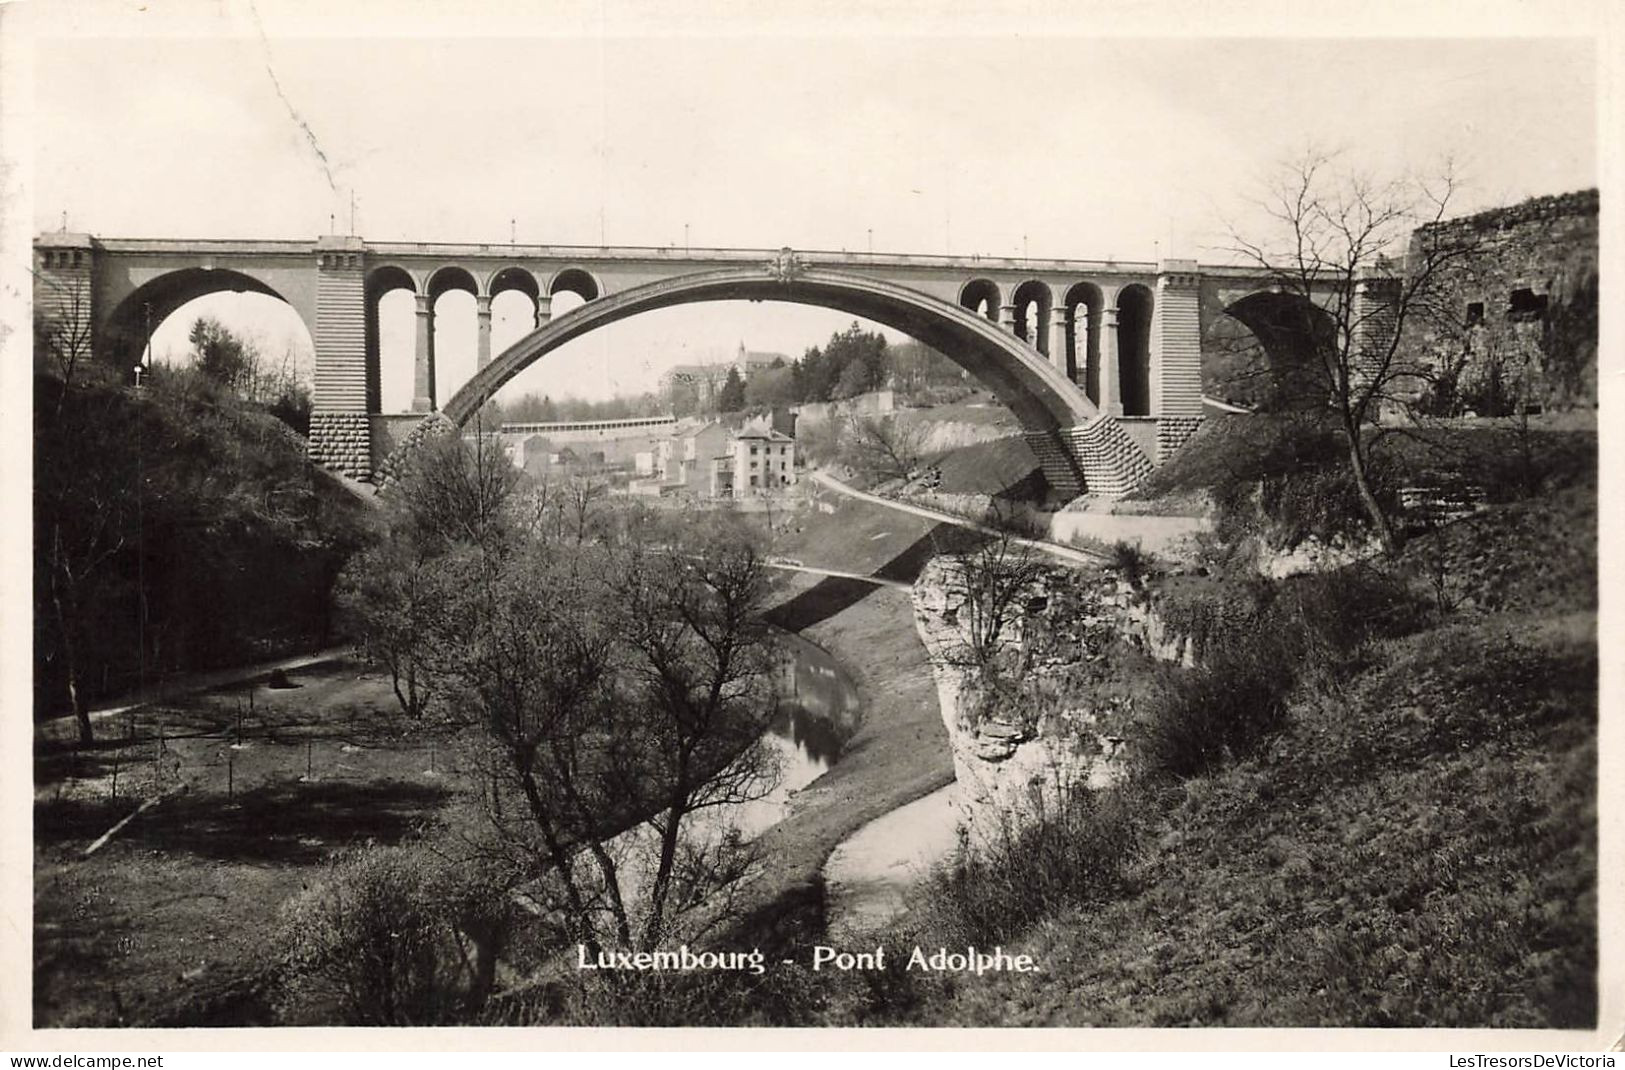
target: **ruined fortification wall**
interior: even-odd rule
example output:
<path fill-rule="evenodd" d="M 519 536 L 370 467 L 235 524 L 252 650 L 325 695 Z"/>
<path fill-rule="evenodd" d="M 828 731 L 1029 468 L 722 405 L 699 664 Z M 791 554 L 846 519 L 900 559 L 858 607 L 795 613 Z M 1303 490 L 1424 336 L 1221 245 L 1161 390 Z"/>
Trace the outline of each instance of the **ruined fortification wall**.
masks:
<path fill-rule="evenodd" d="M 1466 254 L 1442 273 L 1440 293 L 1447 324 L 1418 322 L 1412 336 L 1441 362 L 1458 361 L 1455 394 L 1465 409 L 1493 408 L 1497 394 L 1504 404 L 1518 396 L 1545 410 L 1595 409 L 1597 403 L 1598 191 L 1586 191 L 1543 197 L 1422 228 L 1413 236 L 1412 256 L 1429 245 Z M 1527 366 L 1527 384 L 1515 381 Z"/>

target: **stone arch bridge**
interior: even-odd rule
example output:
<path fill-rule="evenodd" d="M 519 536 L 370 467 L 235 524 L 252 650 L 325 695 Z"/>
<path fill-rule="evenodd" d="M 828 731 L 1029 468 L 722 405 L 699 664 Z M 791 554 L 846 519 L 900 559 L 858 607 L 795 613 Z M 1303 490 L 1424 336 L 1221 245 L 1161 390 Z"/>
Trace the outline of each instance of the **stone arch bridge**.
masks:
<path fill-rule="evenodd" d="M 189 300 L 217 291 L 259 292 L 284 300 L 300 315 L 315 345 L 315 390 L 309 449 L 313 460 L 350 477 L 369 480 L 395 448 L 434 411 L 461 426 L 511 377 L 560 346 L 608 323 L 663 307 L 726 299 L 777 300 L 832 308 L 897 328 L 941 351 L 999 397 L 1018 417 L 1052 487 L 1065 494 L 1122 495 L 1186 441 L 1202 420 L 1201 345 L 1207 324 L 1226 314 L 1244 322 L 1272 352 L 1292 344 L 1292 324 L 1326 321 L 1324 313 L 1281 291 L 1261 269 L 1201 266 L 1194 261 L 1133 262 L 904 255 L 817 251 L 372 242 L 336 235 L 305 241 L 149 240 L 57 233 L 35 239 L 35 305 L 46 318 L 88 317 L 101 354 L 124 368 L 139 360 L 148 330 Z M 413 293 L 416 303 L 414 399 L 409 413 L 381 411 L 378 300 L 398 288 Z M 477 372 L 449 399 L 437 393 L 433 321 L 436 298 L 451 290 L 467 291 L 477 302 Z M 491 301 L 508 290 L 525 293 L 534 309 L 534 330 L 501 353 L 490 353 Z M 565 291 L 583 298 L 582 305 L 554 318 L 551 300 Z M 1366 301 L 1381 288 L 1361 286 L 1353 299 Z M 1330 285 L 1322 303 L 1338 299 Z"/>

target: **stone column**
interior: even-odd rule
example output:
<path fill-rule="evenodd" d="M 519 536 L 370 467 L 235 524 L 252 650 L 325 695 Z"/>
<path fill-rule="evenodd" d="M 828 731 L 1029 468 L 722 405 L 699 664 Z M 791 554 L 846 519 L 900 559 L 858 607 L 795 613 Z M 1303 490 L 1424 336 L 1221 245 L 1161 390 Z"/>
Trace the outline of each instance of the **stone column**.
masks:
<path fill-rule="evenodd" d="M 1016 333 L 1015 314 L 1016 310 L 1014 304 L 1002 304 L 999 309 L 999 326 L 1012 335 Z"/>
<path fill-rule="evenodd" d="M 1202 414 L 1201 389 L 1201 334 L 1199 300 L 1199 279 L 1196 262 L 1168 260 L 1162 263 L 1158 279 L 1152 343 L 1151 414 L 1160 417 L 1200 418 Z"/>
<path fill-rule="evenodd" d="M 416 294 L 416 306 L 415 371 L 412 410 L 418 412 L 434 411 L 433 300 L 428 294 Z"/>
<path fill-rule="evenodd" d="M 1374 268 L 1365 268 L 1357 278 L 1351 310 L 1352 344 L 1350 375 L 1351 383 L 1364 387 L 1379 370 L 1388 353 L 1396 327 L 1396 308 L 1401 284 L 1399 279 Z"/>
<path fill-rule="evenodd" d="M 315 303 L 312 339 L 314 350 L 314 395 L 307 449 L 310 460 L 350 477 L 362 479 L 371 476 L 372 452 L 369 412 L 375 407 L 374 372 L 369 367 L 366 339 L 365 247 L 358 238 L 330 236 L 318 239 L 315 251 Z"/>
<path fill-rule="evenodd" d="M 1049 330 L 1049 357 L 1051 362 L 1064 376 L 1068 375 L 1066 338 L 1067 332 L 1067 310 L 1064 304 L 1057 303 L 1051 310 Z"/>
<path fill-rule="evenodd" d="M 1099 408 L 1103 413 L 1113 416 L 1121 416 L 1123 412 L 1118 354 L 1118 309 L 1108 306 L 1102 309 L 1099 354 L 1099 383 L 1100 393 Z"/>
<path fill-rule="evenodd" d="M 483 369 L 491 362 L 491 334 L 492 298 L 487 295 L 477 295 L 476 300 L 477 330 L 477 370 Z"/>
<path fill-rule="evenodd" d="M 1167 459 L 1195 434 L 1202 420 L 1200 276 L 1194 260 L 1166 260 L 1160 264 L 1152 339 L 1151 412 L 1157 419 L 1157 463 Z"/>
<path fill-rule="evenodd" d="M 542 294 L 536 299 L 535 314 L 535 327 L 539 327 L 549 322 L 551 318 L 551 295 Z"/>

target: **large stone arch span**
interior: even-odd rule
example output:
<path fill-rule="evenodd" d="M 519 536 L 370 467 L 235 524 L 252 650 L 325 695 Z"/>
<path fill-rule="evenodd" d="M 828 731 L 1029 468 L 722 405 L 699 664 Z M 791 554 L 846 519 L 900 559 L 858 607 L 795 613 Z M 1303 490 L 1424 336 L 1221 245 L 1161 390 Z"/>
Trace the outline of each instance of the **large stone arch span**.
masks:
<path fill-rule="evenodd" d="M 274 286 L 253 274 L 227 268 L 188 267 L 165 272 L 141 284 L 118 300 L 99 325 L 100 349 L 116 367 L 127 368 L 140 358 L 149 327 L 155 329 L 174 312 L 192 300 L 220 292 L 256 293 L 271 297 L 288 305 L 299 317 L 309 337 L 314 338 L 314 324 L 305 310 Z"/>
<path fill-rule="evenodd" d="M 442 410 L 445 416 L 461 427 L 509 380 L 553 350 L 600 327 L 655 309 L 720 300 L 773 300 L 824 307 L 869 319 L 905 332 L 949 357 L 992 391 L 1016 415 L 1028 432 L 1048 432 L 1082 425 L 1095 417 L 1097 410 L 1080 389 L 1030 347 L 972 311 L 884 280 L 813 267 L 802 268 L 786 281 L 758 266 L 691 274 L 653 282 L 593 300 L 535 330 L 497 356 L 461 388 Z"/>

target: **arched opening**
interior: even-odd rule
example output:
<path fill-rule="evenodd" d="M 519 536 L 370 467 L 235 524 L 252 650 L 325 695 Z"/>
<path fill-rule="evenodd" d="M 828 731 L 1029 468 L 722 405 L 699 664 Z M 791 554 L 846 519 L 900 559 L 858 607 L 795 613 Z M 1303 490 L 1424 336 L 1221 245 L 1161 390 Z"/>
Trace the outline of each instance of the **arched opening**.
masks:
<path fill-rule="evenodd" d="M 568 268 L 556 273 L 548 288 L 549 294 L 557 302 L 562 294 L 572 294 L 579 298 L 579 302 L 570 302 L 564 307 L 568 308 L 600 298 L 602 292 L 597 280 L 588 272 L 579 268 Z M 553 314 L 558 315 L 561 306 L 555 302 Z"/>
<path fill-rule="evenodd" d="M 491 303 L 491 354 L 499 353 L 539 326 L 537 306 L 535 299 L 516 289 L 509 289 L 493 296 Z"/>
<path fill-rule="evenodd" d="M 500 270 L 492 276 L 488 286 L 493 318 L 492 329 L 492 353 L 499 352 L 507 343 L 501 346 L 497 345 L 497 311 L 501 301 L 502 307 L 516 309 L 520 306 L 519 297 L 528 298 L 530 314 L 530 323 L 526 330 L 533 329 L 540 324 L 539 311 L 540 286 L 534 275 L 523 267 L 512 266 Z M 516 336 L 506 340 L 515 340 Z"/>
<path fill-rule="evenodd" d="M 508 382 L 542 357 L 599 328 L 656 309 L 718 301 L 776 301 L 834 309 L 901 331 L 948 357 L 995 393 L 1029 432 L 1083 425 L 1098 411 L 1059 371 L 979 314 L 893 283 L 820 268 L 809 268 L 788 283 L 755 268 L 733 268 L 651 283 L 597 299 L 568 316 L 558 316 L 499 355 L 445 406 L 445 415 L 458 424 L 465 421 Z"/>
<path fill-rule="evenodd" d="M 1066 325 L 1065 335 L 1066 341 L 1065 368 L 1068 378 L 1083 387 L 1087 397 L 1099 404 L 1099 352 L 1101 317 L 1103 306 L 1101 289 L 1092 283 L 1080 282 L 1068 289 L 1064 298 Z"/>
<path fill-rule="evenodd" d="M 1000 307 L 1000 292 L 996 283 L 986 279 L 976 279 L 964 284 L 959 297 L 959 305 L 994 323 L 998 322 Z"/>
<path fill-rule="evenodd" d="M 432 275 L 426 287 L 431 311 L 429 345 L 430 389 L 428 395 L 432 409 L 440 397 L 453 395 L 476 371 L 477 328 L 476 299 L 478 288 L 472 274 L 459 267 L 442 267 Z"/>
<path fill-rule="evenodd" d="M 198 297 L 178 307 L 161 322 L 154 322 L 147 364 L 172 368 L 197 367 L 200 359 L 208 361 L 202 368 L 247 402 L 266 407 L 302 433 L 308 433 L 314 366 L 314 345 L 302 319 L 292 307 L 277 298 L 265 294 L 225 292 Z"/>
<path fill-rule="evenodd" d="M 1327 395 L 1327 378 L 1321 367 L 1321 355 L 1335 347 L 1336 324 L 1329 314 L 1299 294 L 1266 292 L 1247 295 L 1225 308 L 1225 315 L 1215 317 L 1202 338 L 1204 392 L 1221 399 L 1254 408 L 1269 410 L 1323 406 Z"/>
<path fill-rule="evenodd" d="M 1050 348 L 1048 327 L 1052 300 L 1049 286 L 1037 280 L 1030 280 L 1018 286 L 1011 296 L 1015 312 L 1015 329 L 1017 337 L 1038 349 L 1041 354 L 1049 355 Z"/>
<path fill-rule="evenodd" d="M 1152 294 L 1144 285 L 1134 284 L 1123 289 L 1118 296 L 1118 365 L 1123 416 L 1146 416 L 1151 414 L 1150 367 L 1149 343 L 1152 308 Z"/>
<path fill-rule="evenodd" d="M 307 342 L 310 337 L 310 327 L 287 302 L 285 297 L 267 284 L 247 274 L 227 269 L 187 268 L 168 273 L 145 283 L 123 299 L 103 323 L 98 336 L 97 352 L 119 369 L 127 371 L 143 357 L 150 335 L 160 329 L 173 314 L 193 301 L 217 294 L 263 295 L 286 307 L 301 324 Z M 191 329 L 189 320 L 182 334 Z"/>
<path fill-rule="evenodd" d="M 413 379 L 415 372 L 416 284 L 410 273 L 399 267 L 387 265 L 374 270 L 367 276 L 365 298 L 365 350 L 367 385 L 367 410 L 371 413 L 409 411 L 413 395 Z"/>

